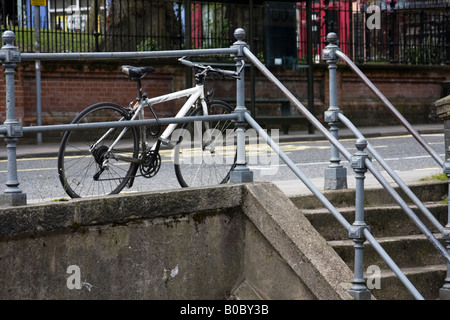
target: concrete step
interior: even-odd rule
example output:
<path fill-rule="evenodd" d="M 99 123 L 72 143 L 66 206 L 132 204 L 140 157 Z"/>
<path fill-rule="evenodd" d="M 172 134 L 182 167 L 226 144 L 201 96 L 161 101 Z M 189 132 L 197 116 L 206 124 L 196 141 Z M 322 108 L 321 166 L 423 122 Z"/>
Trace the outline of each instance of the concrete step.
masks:
<path fill-rule="evenodd" d="M 366 207 L 364 211 L 366 224 L 370 227 L 372 234 L 376 237 L 399 236 L 406 235 L 421 234 L 420 230 L 406 213 L 398 206 L 386 206 Z M 319 231 L 326 240 L 348 240 L 348 233 L 337 221 L 331 213 L 324 207 L 319 209 L 301 209 L 302 212 L 316 229 Z M 423 203 L 443 227 L 447 224 L 448 209 L 448 205 L 442 202 L 432 203 Z M 410 207 L 420 220 L 433 232 L 438 232 L 437 228 L 430 222 L 416 206 L 412 205 Z M 354 207 L 342 207 L 337 209 L 351 225 L 355 219 L 355 211 Z"/>
<path fill-rule="evenodd" d="M 444 283 L 447 270 L 446 261 L 439 252 L 421 232 L 408 215 L 399 206 L 387 192 L 381 189 L 367 189 L 365 193 L 365 220 L 375 238 L 401 269 L 425 299 L 439 299 L 439 290 Z M 313 225 L 317 229 L 349 267 L 353 270 L 354 256 L 353 241 L 348 239 L 348 232 L 342 227 L 328 210 L 313 196 L 301 196 L 290 198 Z M 364 265 L 366 269 L 373 264 L 381 269 L 380 282 L 380 288 L 372 289 L 372 293 L 375 298 L 382 300 L 406 300 L 414 298 L 393 272 L 388 267 L 368 242 L 365 242 L 364 259 Z M 444 200 L 448 194 L 448 182 L 434 182 L 422 182 L 410 188 L 439 222 L 444 227 L 448 222 L 448 203 Z M 354 190 L 334 190 L 324 192 L 325 196 L 337 209 L 351 225 L 355 219 L 355 197 Z M 398 192 L 417 216 L 430 230 L 441 243 L 445 246 L 440 232 L 411 201 L 397 188 Z"/>
<path fill-rule="evenodd" d="M 407 235 L 405 236 L 397 236 L 393 237 L 377 238 L 378 242 L 400 268 L 424 267 L 430 265 L 434 265 L 445 264 L 446 261 L 439 252 L 424 235 Z M 328 242 L 345 262 L 353 269 L 354 257 L 354 248 L 352 240 L 337 240 Z M 375 265 L 382 269 L 388 269 L 387 265 L 384 261 L 368 242 L 364 242 L 364 264 L 366 268 L 371 265 Z M 444 245 L 441 234 L 434 234 L 435 237 Z"/>
<path fill-rule="evenodd" d="M 410 190 L 423 202 L 438 202 L 444 200 L 448 195 L 448 185 L 447 181 L 431 180 L 429 181 L 420 181 L 413 185 L 409 186 Z M 355 189 L 345 189 L 343 190 L 327 190 L 323 191 L 324 196 L 337 208 L 344 207 L 355 206 Z M 382 188 L 368 188 L 365 190 L 364 201 L 366 206 L 392 205 L 397 204 L 390 194 Z M 323 204 L 312 194 L 303 194 L 303 195 L 290 196 L 291 201 L 300 209 L 307 209 L 324 208 Z M 413 203 L 398 186 L 393 189 L 408 203 Z"/>
<path fill-rule="evenodd" d="M 439 289 L 443 286 L 446 275 L 447 267 L 444 263 L 440 265 L 432 265 L 423 267 L 407 268 L 403 268 L 402 270 L 405 275 L 411 282 L 423 297 L 427 300 L 434 300 L 439 299 Z M 384 270 L 381 273 L 379 290 L 375 288 L 371 290 L 374 297 L 379 300 L 412 300 L 414 298 L 393 272 L 389 270 Z"/>

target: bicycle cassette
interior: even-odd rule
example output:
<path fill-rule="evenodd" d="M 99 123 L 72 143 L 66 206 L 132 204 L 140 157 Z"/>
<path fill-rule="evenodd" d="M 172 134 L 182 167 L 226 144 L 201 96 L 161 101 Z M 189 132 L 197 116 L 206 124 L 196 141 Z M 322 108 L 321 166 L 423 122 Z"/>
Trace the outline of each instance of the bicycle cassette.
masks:
<path fill-rule="evenodd" d="M 141 175 L 147 178 L 150 178 L 156 175 L 161 165 L 161 158 L 159 153 L 154 151 L 155 150 L 150 150 L 143 153 L 140 158 L 140 166 L 139 168 Z"/>

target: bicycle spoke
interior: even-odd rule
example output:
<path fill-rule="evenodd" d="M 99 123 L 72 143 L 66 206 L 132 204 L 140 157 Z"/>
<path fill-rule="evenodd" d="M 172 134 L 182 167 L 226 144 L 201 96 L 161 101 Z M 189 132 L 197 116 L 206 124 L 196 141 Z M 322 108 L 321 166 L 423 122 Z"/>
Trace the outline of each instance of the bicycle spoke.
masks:
<path fill-rule="evenodd" d="M 66 192 L 73 198 L 79 197 L 94 196 L 118 193 L 124 188 L 131 175 L 133 163 L 112 158 L 108 159 L 108 149 L 114 146 L 112 153 L 129 155 L 129 159 L 138 157 L 139 143 L 139 136 L 135 127 L 125 130 L 95 129 L 88 129 L 81 131 L 65 132 L 58 156 L 58 170 L 61 182 Z M 126 116 L 126 111 L 122 107 L 109 103 L 98 103 L 84 110 L 78 117 L 74 119 L 73 123 L 87 123 L 123 120 Z M 123 137 L 119 141 L 115 140 L 124 131 Z M 104 169 L 100 167 L 105 165 Z"/>
<path fill-rule="evenodd" d="M 232 145 L 225 145 L 232 136 L 234 132 L 234 123 L 230 120 L 209 122 L 209 126 L 204 123 L 201 126 L 192 122 L 184 124 L 181 128 L 179 136 L 183 137 L 183 141 L 174 148 L 174 157 L 175 171 L 180 185 L 184 187 L 191 186 L 206 186 L 224 183 L 228 181 L 230 172 L 234 166 L 235 149 L 234 140 Z M 221 101 L 213 101 L 208 107 L 208 114 L 212 115 L 227 114 L 231 113 L 232 109 L 229 105 Z M 203 115 L 203 107 L 199 107 L 190 115 L 194 116 Z M 233 160 L 229 162 L 228 158 L 231 153 Z M 200 139 L 201 145 L 199 143 L 196 139 Z"/>

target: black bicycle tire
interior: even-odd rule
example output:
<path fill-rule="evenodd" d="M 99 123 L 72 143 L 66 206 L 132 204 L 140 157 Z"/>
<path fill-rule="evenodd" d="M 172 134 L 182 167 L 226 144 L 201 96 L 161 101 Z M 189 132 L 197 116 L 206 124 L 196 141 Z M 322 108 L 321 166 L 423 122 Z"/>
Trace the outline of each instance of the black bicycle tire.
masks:
<path fill-rule="evenodd" d="M 190 187 L 190 185 L 186 182 L 181 169 L 180 165 L 176 163 L 178 161 L 175 161 L 174 166 L 176 177 L 181 187 Z M 228 113 L 232 113 L 233 109 L 229 104 L 224 101 L 220 100 L 212 100 L 208 102 L 208 108 L 211 108 L 215 106 L 219 106 L 224 109 Z M 235 154 L 233 163 L 230 167 L 222 181 L 217 184 L 223 184 L 229 181 L 231 171 L 233 170 L 236 165 L 236 154 Z M 203 109 L 201 105 L 200 105 L 194 109 L 194 111 L 188 116 L 195 116 L 199 114 L 203 114 Z M 190 123 L 184 123 L 181 127 L 181 129 L 185 129 Z M 178 152 L 176 150 L 177 146 L 176 145 L 174 152 Z M 206 186 L 208 185 L 203 185 Z"/>
<path fill-rule="evenodd" d="M 66 193 L 72 198 L 81 198 L 82 196 L 73 190 L 73 189 L 67 181 L 66 173 L 64 164 L 64 160 L 67 144 L 72 133 L 72 131 L 65 131 L 63 135 L 58 153 L 58 173 L 59 179 Z M 104 109 L 111 109 L 118 112 L 125 117 L 127 116 L 127 111 L 121 106 L 114 103 L 106 102 L 99 102 L 86 108 L 77 115 L 72 122 L 73 125 L 81 122 L 83 118 L 97 110 Z M 136 168 L 137 164 L 130 163 L 130 166 L 126 172 L 125 176 L 117 187 L 107 194 L 117 194 L 121 192 L 126 185 Z M 136 127 L 130 127 L 133 137 L 133 157 L 137 158 L 139 153 L 139 135 Z"/>

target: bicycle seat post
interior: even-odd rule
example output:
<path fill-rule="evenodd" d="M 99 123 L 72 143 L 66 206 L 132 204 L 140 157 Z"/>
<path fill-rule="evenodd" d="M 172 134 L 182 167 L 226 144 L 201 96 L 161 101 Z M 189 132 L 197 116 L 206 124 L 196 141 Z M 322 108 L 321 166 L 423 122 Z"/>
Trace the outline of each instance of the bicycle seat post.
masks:
<path fill-rule="evenodd" d="M 143 98 L 142 97 L 142 92 L 141 81 L 140 79 L 136 79 L 137 86 L 138 98 L 139 99 Z"/>

